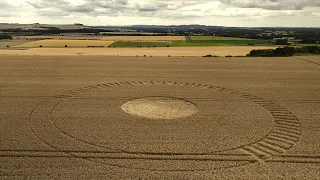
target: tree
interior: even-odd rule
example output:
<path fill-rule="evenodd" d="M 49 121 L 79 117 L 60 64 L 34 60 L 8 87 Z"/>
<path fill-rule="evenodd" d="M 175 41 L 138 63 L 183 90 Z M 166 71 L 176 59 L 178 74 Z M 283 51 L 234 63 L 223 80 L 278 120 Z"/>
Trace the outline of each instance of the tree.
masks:
<path fill-rule="evenodd" d="M 288 45 L 288 39 L 277 39 L 275 43 L 277 45 Z"/>
<path fill-rule="evenodd" d="M 13 37 L 7 34 L 0 34 L 0 39 L 10 39 L 11 41 L 12 38 Z"/>
<path fill-rule="evenodd" d="M 296 51 L 294 47 L 286 47 L 282 48 L 278 48 L 275 50 L 274 51 L 275 56 L 279 57 L 280 55 L 280 57 L 283 56 L 293 56 Z"/>

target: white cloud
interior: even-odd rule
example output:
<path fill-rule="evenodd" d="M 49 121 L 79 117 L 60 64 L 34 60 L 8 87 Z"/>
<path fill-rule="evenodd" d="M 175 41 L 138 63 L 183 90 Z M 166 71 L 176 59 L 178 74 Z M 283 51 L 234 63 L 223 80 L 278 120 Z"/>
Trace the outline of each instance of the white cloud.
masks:
<path fill-rule="evenodd" d="M 0 22 L 8 22 L 31 23 L 37 22 L 44 23 L 73 23 L 77 22 L 92 25 L 119 25 L 142 24 L 201 24 L 231 26 L 320 26 L 320 21 L 319 17 L 320 11 L 320 0 L 165 0 L 167 1 L 159 0 L 59 0 L 1 0 L 0 5 L 1 9 L 0 14 Z"/>
<path fill-rule="evenodd" d="M 245 8 L 257 8 L 273 10 L 292 10 L 292 9 L 296 10 L 300 10 L 305 8 L 306 7 L 315 7 L 315 6 L 319 7 L 320 5 L 320 1 L 318 0 L 218 0 L 222 3 L 227 4 L 233 6 Z"/>

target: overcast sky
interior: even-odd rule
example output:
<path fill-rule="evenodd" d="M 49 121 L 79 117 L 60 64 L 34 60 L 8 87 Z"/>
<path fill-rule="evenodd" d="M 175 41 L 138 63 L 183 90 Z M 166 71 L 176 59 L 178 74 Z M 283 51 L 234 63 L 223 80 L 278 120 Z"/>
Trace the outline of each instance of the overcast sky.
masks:
<path fill-rule="evenodd" d="M 82 23 L 88 25 L 123 25 L 146 24 L 167 25 L 190 24 L 216 25 L 219 26 L 278 26 L 299 27 L 297 26 L 310 27 L 320 27 L 320 0 L 0 0 L 0 22 L 5 23 L 30 23 L 59 24 Z"/>

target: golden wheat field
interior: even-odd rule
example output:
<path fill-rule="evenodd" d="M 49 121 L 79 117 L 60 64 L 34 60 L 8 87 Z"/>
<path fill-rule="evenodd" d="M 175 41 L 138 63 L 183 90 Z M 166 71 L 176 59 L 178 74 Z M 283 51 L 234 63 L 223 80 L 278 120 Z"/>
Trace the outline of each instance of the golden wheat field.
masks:
<path fill-rule="evenodd" d="M 110 36 L 108 37 L 101 38 L 104 40 L 115 41 L 171 41 L 186 40 L 184 36 Z"/>
<path fill-rule="evenodd" d="M 0 55 L 0 179 L 45 179 L 191 179 L 240 179 L 251 180 L 278 179 L 319 180 L 320 174 L 320 82 L 320 60 L 318 56 L 280 57 L 269 58 L 259 57 L 226 58 L 178 57 L 122 57 L 100 56 L 6 56 Z M 99 48 L 100 51 L 113 48 Z"/>
<path fill-rule="evenodd" d="M 13 47 L 27 48 L 40 47 L 38 46 L 47 47 L 63 47 L 66 45 L 69 47 L 78 47 L 97 46 L 107 46 L 111 45 L 114 41 L 108 41 L 90 40 L 42 40 L 38 41 L 35 41 L 19 45 Z"/>
<path fill-rule="evenodd" d="M 78 55 L 97 56 L 101 55 L 102 56 L 154 56 L 161 57 L 176 56 L 183 57 L 181 56 L 190 57 L 199 57 L 208 55 L 227 56 L 244 56 L 248 54 L 251 50 L 256 49 L 270 49 L 270 47 L 258 46 L 253 47 L 247 46 L 229 46 L 223 47 L 219 46 L 215 47 L 174 47 L 166 48 L 168 47 L 150 48 L 101 48 L 44 48 L 47 47 L 55 47 L 51 43 L 50 46 L 44 44 L 43 48 L 32 48 L 25 50 L 5 50 L 7 49 L 0 50 L 0 54 L 5 55 L 25 55 L 30 56 L 34 55 L 45 56 L 71 56 Z M 35 47 L 39 47 L 40 44 L 38 40 L 37 42 L 31 43 Z M 30 47 L 30 46 L 24 45 L 20 47 Z M 64 43 L 59 46 L 63 46 L 68 43 Z"/>

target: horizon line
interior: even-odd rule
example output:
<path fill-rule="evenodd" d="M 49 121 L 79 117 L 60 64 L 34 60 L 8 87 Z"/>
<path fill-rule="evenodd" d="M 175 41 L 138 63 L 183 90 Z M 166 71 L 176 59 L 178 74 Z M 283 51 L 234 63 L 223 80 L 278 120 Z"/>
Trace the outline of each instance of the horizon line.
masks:
<path fill-rule="evenodd" d="M 310 27 L 302 26 L 233 26 L 215 25 L 197 24 L 169 24 L 165 25 L 161 24 L 142 24 L 124 25 L 88 25 L 80 23 L 73 23 L 59 24 L 41 23 L 12 23 L 0 22 L 0 26 L 1 24 L 20 25 L 81 25 L 89 27 L 99 27 L 97 26 L 104 27 L 121 27 L 140 26 L 198 26 L 217 27 L 221 27 L 240 28 L 320 28 L 320 26 L 308 26 Z"/>

